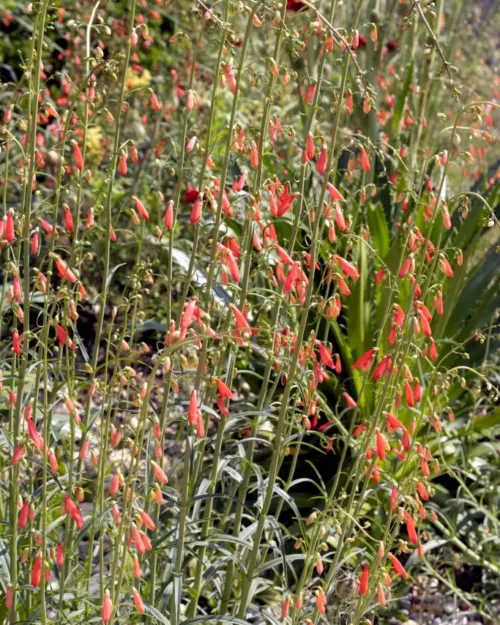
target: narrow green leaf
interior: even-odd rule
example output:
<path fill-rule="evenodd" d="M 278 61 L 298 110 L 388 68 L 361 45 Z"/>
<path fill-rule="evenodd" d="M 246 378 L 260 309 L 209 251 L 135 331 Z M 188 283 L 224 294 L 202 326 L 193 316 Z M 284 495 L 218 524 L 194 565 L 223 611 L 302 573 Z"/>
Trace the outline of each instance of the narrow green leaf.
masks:
<path fill-rule="evenodd" d="M 391 126 L 391 134 L 394 138 L 399 134 L 401 122 L 409 89 L 413 79 L 414 62 L 411 62 L 408 67 L 405 80 L 400 93 L 396 101 Z"/>
<path fill-rule="evenodd" d="M 385 217 L 384 212 L 380 203 L 378 203 L 371 207 L 368 207 L 366 212 L 368 224 L 370 230 L 370 234 L 373 246 L 379 256 L 384 260 L 389 252 L 390 246 L 390 235 L 389 226 Z"/>

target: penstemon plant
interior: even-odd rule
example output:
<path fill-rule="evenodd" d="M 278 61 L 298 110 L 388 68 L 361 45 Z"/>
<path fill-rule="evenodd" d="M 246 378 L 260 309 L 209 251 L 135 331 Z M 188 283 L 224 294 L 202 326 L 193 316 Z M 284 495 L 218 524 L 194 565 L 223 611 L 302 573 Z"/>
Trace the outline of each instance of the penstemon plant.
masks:
<path fill-rule="evenodd" d="M 466 76 L 464 67 L 483 53 L 481 41 L 468 42 L 466 29 L 487 28 L 488 6 L 469 15 L 463 2 L 301 0 L 203 3 L 135 0 L 62 3 L 45 0 L 3 10 L 5 68 L 0 85 L 0 177 L 3 211 L 0 227 L 1 298 L 0 303 L 0 512 L 0 621 L 7 623 L 245 623 L 296 624 L 382 622 L 420 571 L 429 571 L 485 619 L 494 620 L 498 598 L 467 597 L 428 556 L 436 547 L 448 542 L 469 565 L 482 566 L 488 579 L 499 580 L 499 553 L 484 560 L 479 550 L 500 540 L 494 496 L 475 493 L 467 478 L 477 469 L 471 458 L 457 470 L 448 450 L 464 433 L 492 437 L 499 421 L 494 377 L 500 303 L 498 249 L 498 173 L 494 126 L 500 89 L 492 61 L 483 63 L 477 76 Z M 469 544 L 432 497 L 451 478 L 482 517 L 476 545 Z"/>

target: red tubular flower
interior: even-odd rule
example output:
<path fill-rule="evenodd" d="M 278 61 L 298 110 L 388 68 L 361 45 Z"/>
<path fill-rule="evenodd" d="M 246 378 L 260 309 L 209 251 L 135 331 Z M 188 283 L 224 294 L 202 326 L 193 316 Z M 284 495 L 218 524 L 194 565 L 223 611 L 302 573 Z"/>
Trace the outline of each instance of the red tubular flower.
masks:
<path fill-rule="evenodd" d="M 2 123 L 6 125 L 10 123 L 12 116 L 13 105 L 11 105 L 5 109 L 3 116 Z M 5 12 L 4 15 L 5 17 Z"/>
<path fill-rule="evenodd" d="M 77 278 L 73 271 L 68 267 L 67 263 L 60 258 L 61 257 L 56 257 L 55 262 L 59 277 L 62 279 L 72 283 L 77 283 Z"/>
<path fill-rule="evenodd" d="M 192 111 L 195 105 L 195 98 L 194 94 L 191 90 L 187 92 L 186 99 L 186 108 L 188 112 Z"/>
<path fill-rule="evenodd" d="M 282 619 L 286 619 L 288 617 L 290 605 L 290 598 L 288 597 L 282 602 L 281 611 L 281 617 Z"/>
<path fill-rule="evenodd" d="M 382 433 L 377 429 L 376 436 L 376 448 L 377 454 L 380 460 L 384 461 L 386 457 L 386 451 L 389 451 L 390 447 L 386 439 Z"/>
<path fill-rule="evenodd" d="M 164 218 L 164 222 L 165 228 L 170 231 L 173 227 L 174 219 L 174 204 L 173 200 L 170 200 L 167 205 L 165 214 Z"/>
<path fill-rule="evenodd" d="M 442 218 L 444 227 L 448 230 L 450 230 L 452 226 L 452 225 L 448 209 L 445 205 L 443 205 L 442 210 Z"/>
<path fill-rule="evenodd" d="M 216 399 L 216 404 L 219 411 L 222 415 L 227 416 L 229 415 L 229 410 L 222 399 L 220 397 Z"/>
<path fill-rule="evenodd" d="M 147 220 L 149 219 L 149 214 L 144 205 L 136 196 L 132 196 L 135 203 L 136 209 L 142 219 Z"/>
<path fill-rule="evenodd" d="M 353 110 L 354 102 L 352 93 L 348 93 L 345 97 L 345 107 L 349 115 L 351 115 Z"/>
<path fill-rule="evenodd" d="M 396 339 L 396 331 L 394 327 L 390 330 L 388 337 L 388 343 L 389 345 L 393 345 Z"/>
<path fill-rule="evenodd" d="M 426 487 L 425 486 L 422 482 L 418 481 L 416 485 L 417 491 L 421 499 L 425 501 L 429 500 L 429 494 Z"/>
<path fill-rule="evenodd" d="M 377 284 L 382 281 L 385 277 L 385 270 L 386 269 L 382 268 L 378 270 L 375 276 L 374 283 Z"/>
<path fill-rule="evenodd" d="M 424 314 L 423 313 L 422 309 L 419 310 L 420 321 L 420 325 L 422 329 L 423 333 L 426 337 L 431 337 L 432 333 L 429 321 L 426 315 Z"/>
<path fill-rule="evenodd" d="M 291 266 L 293 266 L 294 262 L 292 258 L 289 255 L 281 246 L 277 245 L 276 244 L 275 248 L 281 261 L 285 264 Z"/>
<path fill-rule="evenodd" d="M 405 398 L 406 402 L 409 407 L 413 407 L 415 403 L 414 397 L 413 395 L 413 391 L 408 381 L 405 378 L 404 382 L 405 390 Z"/>
<path fill-rule="evenodd" d="M 366 431 L 366 425 L 362 424 L 359 424 L 355 429 L 353 433 L 353 435 L 355 438 L 359 437 L 362 433 Z"/>
<path fill-rule="evenodd" d="M 234 179 L 233 182 L 233 191 L 237 192 L 241 192 L 244 188 L 246 182 L 247 176 L 246 172 L 243 172 L 239 179 Z"/>
<path fill-rule="evenodd" d="M 25 501 L 18 515 L 18 521 L 17 526 L 20 530 L 21 529 L 25 527 L 28 521 L 30 508 L 30 503 L 29 501 Z"/>
<path fill-rule="evenodd" d="M 129 152 L 132 163 L 137 164 L 139 160 L 139 157 L 137 149 L 135 145 L 131 143 L 129 150 Z"/>
<path fill-rule="evenodd" d="M 316 605 L 319 613 L 323 614 L 327 613 L 326 612 L 327 601 L 326 596 L 322 588 L 320 588 L 316 593 Z"/>
<path fill-rule="evenodd" d="M 136 608 L 136 609 L 140 614 L 144 614 L 146 610 L 144 603 L 140 595 L 136 589 L 132 588 L 134 604 Z"/>
<path fill-rule="evenodd" d="M 418 403 L 421 401 L 422 397 L 422 388 L 420 382 L 417 380 L 413 389 L 413 394 L 415 402 Z"/>
<path fill-rule="evenodd" d="M 404 450 L 408 452 L 410 450 L 411 442 L 410 436 L 407 431 L 408 430 L 404 430 L 402 440 L 402 442 Z"/>
<path fill-rule="evenodd" d="M 406 277 L 411 270 L 412 269 L 413 261 L 413 257 L 411 254 L 404 262 L 402 266 L 401 267 L 399 274 L 399 278 L 402 279 Z"/>
<path fill-rule="evenodd" d="M 71 211 L 69 207 L 65 207 L 64 212 L 64 219 L 66 231 L 71 234 L 72 233 L 74 233 L 75 227 L 74 229 L 74 224 L 73 217 Z"/>
<path fill-rule="evenodd" d="M 368 156 L 366 151 L 362 148 L 360 151 L 359 158 L 360 165 L 363 171 L 368 172 L 371 170 L 371 166 L 369 157 Z"/>
<path fill-rule="evenodd" d="M 431 360 L 436 361 L 438 358 L 438 353 L 436 345 L 434 341 L 431 341 L 429 348 L 429 355 L 431 359 Z"/>
<path fill-rule="evenodd" d="M 406 428 L 405 427 L 398 418 L 388 412 L 385 412 L 384 414 L 386 418 L 386 424 L 389 432 L 393 432 L 399 429 L 403 430 L 403 432 Z"/>
<path fill-rule="evenodd" d="M 231 304 L 230 307 L 235 319 L 235 325 L 237 330 L 243 331 L 251 333 L 251 329 L 244 315 L 235 305 Z"/>
<path fill-rule="evenodd" d="M 202 217 L 202 199 L 199 195 L 194 201 L 190 216 L 190 221 L 191 225 L 194 225 L 200 221 Z"/>
<path fill-rule="evenodd" d="M 163 484 L 167 484 L 168 482 L 168 477 L 164 471 L 156 462 L 152 461 L 150 461 L 151 466 L 152 466 L 155 478 L 161 483 Z"/>
<path fill-rule="evenodd" d="M 445 275 L 449 277 L 453 277 L 454 275 L 453 271 L 449 262 L 444 256 L 441 256 L 439 261 L 439 265 L 440 269 Z"/>
<path fill-rule="evenodd" d="M 377 348 L 372 348 L 366 352 L 353 364 L 352 369 L 357 369 L 358 368 L 365 372 L 369 370 L 372 364 L 373 359 L 376 349 Z"/>
<path fill-rule="evenodd" d="M 21 355 L 21 338 L 17 329 L 12 330 L 12 337 L 13 345 L 12 350 L 15 355 Z"/>
<path fill-rule="evenodd" d="M 58 541 L 56 548 L 56 555 L 55 560 L 58 567 L 60 568 L 63 566 L 64 562 L 64 548 L 62 543 Z"/>
<path fill-rule="evenodd" d="M 66 345 L 68 339 L 66 331 L 60 324 L 56 324 L 56 330 L 58 342 L 62 345 Z"/>
<path fill-rule="evenodd" d="M 393 554 L 389 553 L 388 556 L 392 562 L 394 573 L 404 578 L 404 579 L 408 579 L 408 574 L 401 563 Z"/>
<path fill-rule="evenodd" d="M 397 304 L 395 305 L 394 306 L 394 311 L 392 319 L 394 324 L 400 328 L 402 328 L 404 324 L 405 316 L 405 314 L 402 308 Z"/>
<path fill-rule="evenodd" d="M 112 478 L 110 484 L 109 489 L 109 493 L 111 497 L 113 497 L 117 494 L 119 489 L 120 477 L 118 473 L 115 473 Z"/>
<path fill-rule="evenodd" d="M 10 465 L 15 465 L 19 463 L 24 457 L 25 453 L 25 450 L 24 445 L 21 444 L 16 446 L 12 455 L 10 459 Z"/>
<path fill-rule="evenodd" d="M 347 296 L 351 295 L 351 292 L 347 284 L 343 278 L 339 275 L 337 275 L 338 288 L 342 295 Z"/>
<path fill-rule="evenodd" d="M 29 436 L 33 443 L 36 448 L 40 450 L 40 451 L 44 449 L 44 442 L 42 437 L 37 430 L 30 416 L 25 416 L 25 420 L 27 425 L 28 431 Z"/>
<path fill-rule="evenodd" d="M 363 567 L 359 582 L 359 593 L 362 597 L 367 594 L 369 586 L 369 566 L 365 563 Z"/>
<path fill-rule="evenodd" d="M 426 478 L 430 477 L 430 471 L 429 467 L 428 462 L 425 458 L 422 457 L 420 462 L 420 466 L 423 474 Z"/>
<path fill-rule="evenodd" d="M 372 378 L 375 382 L 379 380 L 389 368 L 391 360 L 389 356 L 384 356 L 382 360 L 376 365 Z"/>
<path fill-rule="evenodd" d="M 230 399 L 232 400 L 237 399 L 236 398 L 234 394 L 231 390 L 223 381 L 218 378 L 215 378 L 216 386 L 217 386 L 217 390 L 221 399 Z"/>
<path fill-rule="evenodd" d="M 44 230 L 46 234 L 48 239 L 54 235 L 57 237 L 58 236 L 57 231 L 52 224 L 43 218 L 39 218 L 40 223 Z"/>
<path fill-rule="evenodd" d="M 139 555 L 143 555 L 146 551 L 146 547 L 143 538 L 136 525 L 133 524 L 131 532 L 133 541 Z"/>
<path fill-rule="evenodd" d="M 83 169 L 83 157 L 79 146 L 77 142 L 73 140 L 71 141 L 73 153 L 73 158 L 75 167 L 80 171 Z"/>
<path fill-rule="evenodd" d="M 241 277 L 240 271 L 236 260 L 231 250 L 226 249 L 225 254 L 225 258 L 232 278 L 235 282 L 239 282 Z"/>
<path fill-rule="evenodd" d="M 340 231 L 345 231 L 347 228 L 347 226 L 342 209 L 338 203 L 335 203 L 334 206 L 335 218 L 335 222 L 337 226 Z"/>
<path fill-rule="evenodd" d="M 191 152 L 194 148 L 196 144 L 197 140 L 197 136 L 195 135 L 192 137 L 191 137 L 185 147 L 186 152 Z"/>
<path fill-rule="evenodd" d="M 389 501 L 389 508 L 391 512 L 394 512 L 397 506 L 398 494 L 398 490 L 397 488 L 394 484 L 392 487 L 390 496 Z"/>
<path fill-rule="evenodd" d="M 352 278 L 356 281 L 361 277 L 356 267 L 351 263 L 340 256 L 337 255 L 335 258 L 335 261 L 340 264 L 343 273 L 347 276 Z"/>
<path fill-rule="evenodd" d="M 189 301 L 185 308 L 182 316 L 180 322 L 180 340 L 184 339 L 190 326 L 194 321 L 196 315 L 197 305 L 198 298 L 194 298 Z"/>
<path fill-rule="evenodd" d="M 288 274 L 284 284 L 283 290 L 284 294 L 289 294 L 294 288 L 298 277 L 299 269 L 299 263 L 293 263 L 293 264 Z"/>
<path fill-rule="evenodd" d="M 117 169 L 118 173 L 124 176 L 126 175 L 128 170 L 127 165 L 127 157 L 125 153 L 122 153 L 119 158 L 118 168 Z"/>
<path fill-rule="evenodd" d="M 109 590 L 107 590 L 104 596 L 103 603 L 101 611 L 101 616 L 103 624 L 106 625 L 110 622 L 113 612 L 113 604 L 111 600 Z"/>
<path fill-rule="evenodd" d="M 443 291 L 439 290 L 435 300 L 434 302 L 435 306 L 436 313 L 439 315 L 442 315 L 444 310 L 443 305 L 443 299 L 442 292 Z"/>
<path fill-rule="evenodd" d="M 196 423 L 196 427 L 197 437 L 201 439 L 205 437 L 205 427 L 203 419 L 200 412 L 198 412 L 198 418 Z"/>
<path fill-rule="evenodd" d="M 121 524 L 122 516 L 118 507 L 115 503 L 112 509 L 112 513 L 114 521 L 116 525 L 120 525 Z"/>
<path fill-rule="evenodd" d="M 252 168 L 253 169 L 257 169 L 259 165 L 259 154 L 256 146 L 255 144 L 251 146 L 250 153 L 250 164 Z"/>
<path fill-rule="evenodd" d="M 313 100 L 316 89 L 316 83 L 312 83 L 307 87 L 306 92 L 304 97 L 304 101 L 306 104 L 310 104 Z"/>
<path fill-rule="evenodd" d="M 66 512 L 71 516 L 76 525 L 78 530 L 82 530 L 84 525 L 83 517 L 79 508 L 71 499 L 68 495 L 64 495 L 65 507 Z"/>
<path fill-rule="evenodd" d="M 341 202 L 345 202 L 345 198 L 340 192 L 332 183 L 328 182 L 327 184 L 327 188 L 330 194 L 330 197 L 332 201 L 336 202 L 340 201 Z"/>
<path fill-rule="evenodd" d="M 159 112 L 162 108 L 162 104 L 158 99 L 156 95 L 152 90 L 150 94 L 150 99 L 151 105 L 155 111 Z"/>
<path fill-rule="evenodd" d="M 347 406 L 350 408 L 356 408 L 357 406 L 357 404 L 355 400 L 346 392 L 342 392 L 342 394 L 344 398 L 346 401 Z M 361 427 L 365 427 L 363 426 L 358 426 Z"/>
<path fill-rule="evenodd" d="M 37 227 L 33 233 L 31 241 L 30 253 L 34 256 L 38 255 L 40 247 L 39 231 Z"/>
<path fill-rule="evenodd" d="M 332 358 L 331 354 L 323 344 L 318 340 L 316 340 L 315 343 L 319 351 L 320 357 L 322 364 L 332 369 L 335 369 L 335 364 Z"/>
<path fill-rule="evenodd" d="M 318 173 L 318 174 L 322 175 L 325 173 L 327 164 L 327 151 L 325 147 L 322 147 L 318 158 L 316 162 L 316 169 Z"/>
<path fill-rule="evenodd" d="M 418 542 L 418 537 L 416 529 L 416 525 L 415 521 L 408 511 L 405 511 L 405 519 L 407 530 L 408 535 L 411 543 L 417 546 Z"/>
<path fill-rule="evenodd" d="M 386 598 L 384 590 L 382 586 L 379 586 L 377 590 L 377 598 L 378 604 L 383 608 L 386 604 Z"/>
<path fill-rule="evenodd" d="M 141 510 L 140 515 L 142 522 L 146 527 L 148 529 L 152 531 L 156 531 L 156 525 L 150 515 L 145 512 L 146 511 L 142 511 Z"/>
<path fill-rule="evenodd" d="M 34 561 L 31 573 L 31 585 L 35 587 L 39 586 L 41 582 L 42 568 L 42 558 L 40 554 L 37 554 Z"/>
<path fill-rule="evenodd" d="M 198 398 L 197 391 L 193 389 L 191 393 L 189 404 L 188 413 L 188 425 L 196 425 L 198 418 Z"/>
<path fill-rule="evenodd" d="M 79 455 L 79 459 L 83 460 L 87 457 L 90 447 L 90 440 L 86 439 L 83 443 L 80 450 Z"/>
<path fill-rule="evenodd" d="M 295 198 L 295 194 L 290 193 L 290 189 L 288 184 L 287 184 L 278 199 L 277 217 L 281 217 L 290 210 L 292 204 Z"/>

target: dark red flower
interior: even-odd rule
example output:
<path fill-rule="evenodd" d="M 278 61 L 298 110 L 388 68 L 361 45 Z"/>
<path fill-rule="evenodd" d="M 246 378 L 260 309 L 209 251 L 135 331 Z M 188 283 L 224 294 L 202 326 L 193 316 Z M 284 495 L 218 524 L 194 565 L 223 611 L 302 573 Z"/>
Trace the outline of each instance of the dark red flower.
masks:
<path fill-rule="evenodd" d="M 199 191 L 192 186 L 193 185 L 188 184 L 187 189 L 184 194 L 184 201 L 187 203 L 193 204 L 197 199 L 199 195 Z"/>
<path fill-rule="evenodd" d="M 308 8 L 299 0 L 287 0 L 287 10 L 289 11 L 298 12 L 302 10 L 307 10 Z"/>

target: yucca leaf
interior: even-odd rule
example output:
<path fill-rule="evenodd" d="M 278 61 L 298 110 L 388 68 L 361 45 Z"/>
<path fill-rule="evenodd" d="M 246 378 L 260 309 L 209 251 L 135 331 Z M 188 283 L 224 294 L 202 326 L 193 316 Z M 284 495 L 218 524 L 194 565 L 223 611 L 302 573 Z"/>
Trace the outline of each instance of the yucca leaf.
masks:
<path fill-rule="evenodd" d="M 488 251 L 481 261 L 470 275 L 468 281 L 462 289 L 446 326 L 446 336 L 454 336 L 461 326 L 468 320 L 478 306 L 479 302 L 483 301 L 487 293 L 494 296 L 495 292 L 488 288 L 492 285 L 493 281 L 497 281 L 500 274 L 500 259 L 498 254 L 494 248 Z M 497 294 L 500 301 L 500 293 Z"/>
<path fill-rule="evenodd" d="M 384 212 L 380 203 L 378 203 L 373 206 L 368 208 L 366 212 L 368 225 L 369 227 L 372 244 L 380 258 L 384 260 L 389 252 L 390 246 L 390 233 L 388 224 L 385 217 Z"/>

